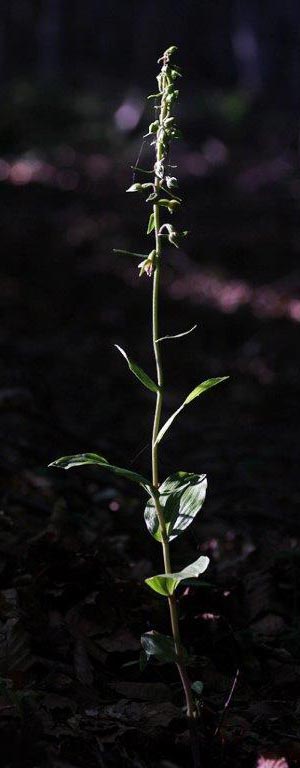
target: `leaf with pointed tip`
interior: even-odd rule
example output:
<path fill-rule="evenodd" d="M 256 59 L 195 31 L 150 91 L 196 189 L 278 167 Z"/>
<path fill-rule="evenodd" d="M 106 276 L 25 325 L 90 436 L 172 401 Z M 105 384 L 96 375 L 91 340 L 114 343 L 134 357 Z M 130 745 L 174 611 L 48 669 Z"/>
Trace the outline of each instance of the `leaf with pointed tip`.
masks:
<path fill-rule="evenodd" d="M 227 376 L 223 377 L 218 377 L 209 379 L 203 382 L 193 389 L 191 393 L 187 397 L 179 408 L 171 415 L 167 421 L 160 430 L 158 434 L 156 439 L 156 443 L 159 443 L 175 419 L 184 408 L 188 404 L 203 393 L 209 389 L 228 379 L 230 377 Z"/>
<path fill-rule="evenodd" d="M 177 661 L 177 657 L 173 637 L 162 634 L 153 630 L 142 634 L 141 641 L 142 647 L 148 661 L 152 656 L 162 663 L 173 663 Z M 182 646 L 181 649 L 185 663 L 188 663 L 188 655 L 186 650 Z"/>
<path fill-rule="evenodd" d="M 102 456 L 94 453 L 88 453 L 84 454 L 79 454 L 62 457 L 52 462 L 48 466 L 50 467 L 61 468 L 66 470 L 75 467 L 87 465 L 98 465 L 104 469 L 141 485 L 149 492 L 148 489 L 152 488 L 151 482 L 141 475 L 132 471 L 112 465 Z"/>
<path fill-rule="evenodd" d="M 181 571 L 167 574 L 160 574 L 146 579 L 145 582 L 151 589 L 164 596 L 168 597 L 173 594 L 179 584 L 186 579 L 196 578 L 201 574 L 205 572 L 209 564 L 209 558 L 205 556 L 200 556 L 198 559 Z"/>
<path fill-rule="evenodd" d="M 118 345 L 116 344 L 114 345 L 126 360 L 129 368 L 132 372 L 141 382 L 145 387 L 151 391 L 156 393 L 159 391 L 159 387 L 134 361 L 130 359 L 125 351 Z"/>
<path fill-rule="evenodd" d="M 164 481 L 159 488 L 159 502 L 163 511 L 168 540 L 171 541 L 184 532 L 187 527 L 191 524 L 204 503 L 207 487 L 207 479 L 205 474 L 200 475 L 181 471 L 173 474 Z M 145 508 L 144 517 L 148 530 L 155 539 L 160 542 L 162 541 L 160 529 L 155 507 L 154 500 L 150 498 Z"/>
<path fill-rule="evenodd" d="M 147 234 L 150 234 L 153 230 L 155 227 L 155 220 L 154 213 L 152 212 L 149 217 L 149 219 L 147 229 Z"/>
<path fill-rule="evenodd" d="M 197 324 L 195 324 L 192 328 L 184 332 L 179 333 L 179 334 L 172 335 L 168 335 L 161 337 L 156 340 L 156 343 L 160 342 L 164 340 L 172 339 L 176 339 L 181 338 L 189 334 L 194 331 L 197 327 Z"/>

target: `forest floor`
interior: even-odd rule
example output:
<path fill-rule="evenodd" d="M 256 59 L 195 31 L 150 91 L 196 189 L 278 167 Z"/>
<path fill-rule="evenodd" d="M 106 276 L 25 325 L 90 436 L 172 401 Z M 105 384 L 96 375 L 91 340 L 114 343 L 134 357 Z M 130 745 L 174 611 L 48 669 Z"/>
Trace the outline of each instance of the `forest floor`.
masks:
<path fill-rule="evenodd" d="M 123 345 L 151 376 L 150 311 L 150 280 L 137 277 L 136 264 L 112 253 L 112 247 L 144 249 L 144 240 L 138 232 L 145 213 L 140 202 L 123 194 L 130 181 L 127 156 L 115 161 L 102 154 L 83 156 L 64 147 L 45 163 L 23 157 L 0 165 L 2 176 L 0 212 L 2 248 L 0 294 L 1 316 L 1 450 L 0 575 L 0 726 L 2 768 L 187 768 L 191 761 L 180 686 L 174 668 L 150 663 L 142 673 L 139 667 L 140 634 L 151 628 L 170 633 L 164 600 L 147 589 L 143 580 L 161 566 L 159 546 L 148 537 L 143 518 L 143 495 L 133 487 L 93 468 L 64 472 L 46 469 L 49 462 L 64 454 L 97 451 L 117 464 L 149 473 L 149 437 L 154 400 L 131 376 L 112 345 Z M 231 380 L 194 403 L 177 423 L 161 447 L 161 477 L 180 469 L 208 474 L 208 495 L 200 516 L 172 550 L 176 570 L 203 553 L 212 558 L 206 579 L 179 592 L 180 621 L 184 643 L 192 653 L 191 677 L 204 683 L 200 701 L 202 767 L 282 768 L 300 765 L 300 548 L 299 399 L 300 245 L 299 182 L 289 155 L 273 159 L 261 168 L 255 160 L 247 168 L 222 165 L 221 144 L 213 145 L 220 164 L 209 166 L 209 155 L 182 150 L 183 188 L 187 200 L 185 226 L 193 230 L 184 252 L 168 252 L 161 299 L 162 333 L 176 333 L 198 324 L 197 330 L 185 339 L 167 342 L 164 347 L 169 413 L 198 382 L 208 377 L 228 374 Z"/>

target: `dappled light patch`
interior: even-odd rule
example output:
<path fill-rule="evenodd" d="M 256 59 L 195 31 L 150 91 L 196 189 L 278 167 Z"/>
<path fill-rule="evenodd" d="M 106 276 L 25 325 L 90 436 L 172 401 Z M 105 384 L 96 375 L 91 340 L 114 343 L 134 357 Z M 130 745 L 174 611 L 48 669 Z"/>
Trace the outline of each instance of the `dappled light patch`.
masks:
<path fill-rule="evenodd" d="M 233 314 L 243 308 L 247 308 L 258 318 L 266 319 L 287 318 L 295 322 L 300 322 L 300 300 L 289 294 L 284 284 L 280 285 L 280 281 L 276 281 L 276 285 L 262 285 L 258 286 L 252 285 L 244 279 L 234 279 L 228 276 L 216 274 L 205 270 L 191 270 L 186 274 L 178 277 L 167 289 L 173 299 L 188 300 L 196 304 L 213 306 L 224 314 Z"/>
<path fill-rule="evenodd" d="M 143 101 L 141 99 L 132 97 L 127 97 L 115 112 L 114 117 L 115 124 L 118 129 L 123 132 L 130 131 L 134 129 L 138 124 L 140 120 L 142 113 L 144 109 Z"/>
<path fill-rule="evenodd" d="M 259 756 L 256 764 L 256 768 L 289 768 L 288 764 L 285 757 L 278 757 L 266 754 Z"/>

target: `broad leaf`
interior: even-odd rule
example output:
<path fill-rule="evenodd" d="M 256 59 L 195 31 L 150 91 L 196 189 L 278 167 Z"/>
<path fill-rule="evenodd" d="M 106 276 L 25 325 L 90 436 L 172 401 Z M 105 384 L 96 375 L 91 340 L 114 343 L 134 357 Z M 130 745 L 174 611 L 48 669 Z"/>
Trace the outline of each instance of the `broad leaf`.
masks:
<path fill-rule="evenodd" d="M 116 475 L 120 476 L 132 481 L 140 484 L 147 490 L 152 487 L 150 481 L 141 475 L 132 471 L 112 465 L 103 457 L 97 454 L 91 453 L 87 453 L 85 454 L 79 454 L 62 457 L 49 464 L 49 467 L 53 467 L 62 468 L 66 470 L 75 467 L 87 465 L 97 465 L 101 467 L 105 470 L 111 472 Z"/>
<path fill-rule="evenodd" d="M 206 475 L 201 475 L 184 472 L 177 472 L 166 479 L 161 485 L 159 489 L 159 501 L 164 513 L 164 517 L 169 541 L 176 538 L 180 534 L 190 525 L 204 503 L 207 487 L 207 482 Z M 161 537 L 158 520 L 153 499 L 151 497 L 146 506 L 144 516 L 147 528 L 151 534 L 157 541 L 161 541 Z"/>
<path fill-rule="evenodd" d="M 201 574 L 205 572 L 209 564 L 209 558 L 205 556 L 200 556 L 197 560 L 185 568 L 181 571 L 168 574 L 161 574 L 146 579 L 145 581 L 147 585 L 160 594 L 167 597 L 173 594 L 179 584 L 186 579 L 196 578 Z"/>
<path fill-rule="evenodd" d="M 118 345 L 116 344 L 114 345 L 123 356 L 127 362 L 129 368 L 132 372 L 141 382 L 146 388 L 153 392 L 157 393 L 159 390 L 158 385 L 137 365 L 134 361 L 130 359 L 125 351 Z"/>
<path fill-rule="evenodd" d="M 178 415 L 184 408 L 188 404 L 207 390 L 228 379 L 230 377 L 226 376 L 224 377 L 212 378 L 203 382 L 193 389 L 191 393 L 187 397 L 179 408 L 171 415 L 167 421 L 160 430 L 158 434 L 156 439 L 156 443 L 159 443 L 175 419 Z"/>
<path fill-rule="evenodd" d="M 153 630 L 143 634 L 141 638 L 141 644 L 148 661 L 152 656 L 162 663 L 176 663 L 177 659 L 173 637 L 161 634 Z M 183 647 L 181 648 L 185 662 L 188 662 L 188 655 L 186 650 Z"/>

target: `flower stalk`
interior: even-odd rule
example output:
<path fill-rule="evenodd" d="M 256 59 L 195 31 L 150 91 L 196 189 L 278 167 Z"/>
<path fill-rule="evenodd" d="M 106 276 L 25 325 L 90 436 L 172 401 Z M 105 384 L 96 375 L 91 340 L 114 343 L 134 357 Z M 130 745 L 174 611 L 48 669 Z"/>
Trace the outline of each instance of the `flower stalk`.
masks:
<path fill-rule="evenodd" d="M 155 148 L 154 169 L 145 171 L 134 166 L 134 170 L 152 176 L 152 181 L 133 183 L 127 191 L 133 193 L 146 193 L 151 209 L 146 234 L 154 238 L 154 246 L 147 255 L 120 249 L 116 252 L 143 259 L 138 265 L 140 277 L 145 274 L 152 279 L 152 340 L 156 371 L 156 380 L 152 379 L 127 353 L 121 346 L 115 345 L 127 364 L 130 371 L 156 398 L 152 433 L 152 465 L 151 480 L 137 472 L 117 466 L 99 454 L 89 453 L 64 456 L 49 465 L 67 469 L 84 465 L 96 465 L 101 469 L 140 485 L 148 496 L 144 514 L 145 524 L 152 537 L 161 544 L 164 566 L 163 573 L 147 578 L 146 583 L 152 590 L 168 600 L 172 634 L 168 637 L 153 630 L 144 633 L 141 638 L 142 650 L 141 667 L 153 658 L 160 663 L 172 663 L 176 664 L 183 688 L 191 736 L 194 768 L 199 768 L 199 758 L 197 724 L 198 710 L 196 695 L 203 688 L 200 680 L 191 684 L 187 670 L 189 657 L 181 641 L 177 604 L 175 591 L 185 580 L 198 578 L 208 568 L 209 557 L 201 556 L 180 571 L 172 572 L 170 556 L 170 542 L 184 532 L 202 508 L 206 496 L 207 482 L 206 476 L 179 470 L 161 482 L 159 467 L 159 444 L 179 414 L 194 400 L 211 388 L 224 381 L 227 377 L 210 378 L 197 385 L 161 427 L 161 422 L 164 399 L 164 381 L 161 348 L 162 341 L 173 339 L 180 339 L 196 329 L 195 325 L 188 331 L 160 336 L 159 309 L 160 280 L 164 243 L 177 248 L 187 231 L 178 232 L 170 221 L 164 218 L 175 213 L 182 201 L 173 191 L 177 186 L 177 179 L 167 173 L 170 142 L 180 137 L 172 111 L 178 97 L 176 81 L 181 75 L 179 68 L 171 62 L 177 48 L 171 45 L 159 60 L 161 68 L 157 78 L 159 92 L 148 97 L 156 100 L 155 119 L 150 125 L 147 134 Z"/>
<path fill-rule="evenodd" d="M 161 350 L 161 344 L 158 340 L 160 335 L 159 322 L 159 297 L 162 251 L 162 242 L 160 230 L 160 206 L 157 200 L 153 205 L 153 213 L 156 255 L 152 294 L 152 328 L 153 348 L 156 366 L 157 382 L 159 389 L 156 395 L 156 404 L 153 424 L 152 441 L 152 480 L 154 488 L 159 489 L 159 447 L 157 440 L 160 426 L 164 392 L 164 381 Z M 171 47 L 162 58 L 163 63 L 162 70 L 158 79 L 161 89 L 161 101 L 156 136 L 156 160 L 154 168 L 155 177 L 154 188 L 158 199 L 163 182 L 161 177 L 163 164 L 167 158 L 168 146 L 168 126 L 171 120 L 172 130 L 174 125 L 174 118 L 170 118 L 170 112 L 172 100 L 167 101 L 170 91 L 169 61 L 175 47 Z M 183 687 L 186 701 L 187 717 L 191 718 L 195 717 L 197 711 L 194 705 L 191 685 L 183 659 L 178 617 L 178 609 L 175 595 L 173 593 L 168 599 L 172 632 L 176 656 L 176 663 Z M 172 574 L 169 544 L 163 510 L 160 504 L 158 495 L 156 497 L 155 506 L 160 528 L 165 574 Z"/>

